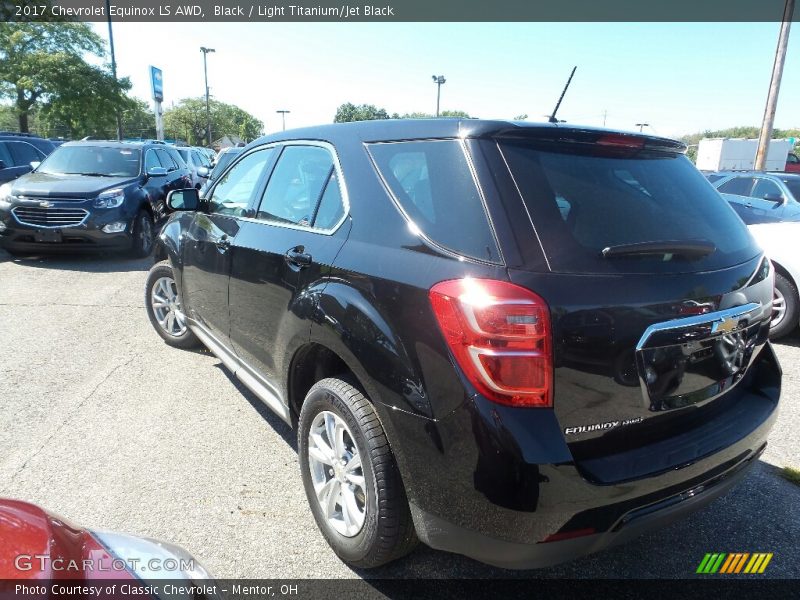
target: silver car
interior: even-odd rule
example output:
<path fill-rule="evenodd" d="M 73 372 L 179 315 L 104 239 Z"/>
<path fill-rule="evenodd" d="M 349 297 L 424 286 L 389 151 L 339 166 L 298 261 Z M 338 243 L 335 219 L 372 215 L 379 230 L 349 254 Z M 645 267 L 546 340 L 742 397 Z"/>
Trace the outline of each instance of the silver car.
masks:
<path fill-rule="evenodd" d="M 211 165 L 205 153 L 201 149 L 190 147 L 180 147 L 176 149 L 188 166 L 191 171 L 192 186 L 199 190 L 203 186 L 211 171 Z"/>

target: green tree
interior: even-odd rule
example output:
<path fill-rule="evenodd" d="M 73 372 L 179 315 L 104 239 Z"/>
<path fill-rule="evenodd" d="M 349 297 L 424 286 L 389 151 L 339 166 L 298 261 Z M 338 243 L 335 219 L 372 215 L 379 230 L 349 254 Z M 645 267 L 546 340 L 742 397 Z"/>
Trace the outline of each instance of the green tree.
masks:
<path fill-rule="evenodd" d="M 148 103 L 139 99 L 133 99 L 130 107 L 122 111 L 122 127 L 127 137 L 137 137 L 150 139 L 154 139 L 156 136 L 155 117 L 154 112 Z"/>
<path fill-rule="evenodd" d="M 517 115 L 511 120 L 518 121 L 524 121 L 528 119 L 528 115 L 527 113 L 524 113 Z"/>
<path fill-rule="evenodd" d="M 207 124 L 205 98 L 188 98 L 180 100 L 175 107 L 165 111 L 164 116 L 165 132 L 167 136 L 185 140 L 192 145 L 205 145 L 207 138 L 206 130 Z M 255 139 L 263 134 L 263 123 L 255 117 L 236 106 L 211 99 L 210 104 L 211 130 L 213 139 L 218 139 L 226 135 L 235 135 L 247 141 Z"/>
<path fill-rule="evenodd" d="M 9 98 L 16 113 L 19 131 L 29 131 L 29 118 L 32 110 L 37 107 L 50 114 L 48 123 L 52 124 L 54 119 L 62 119 L 71 111 L 79 110 L 63 126 L 70 131 L 80 131 L 97 128 L 102 121 L 113 118 L 114 110 L 125 105 L 124 93 L 131 86 L 127 80 L 115 81 L 106 66 L 91 65 L 83 59 L 87 54 L 102 58 L 105 54 L 103 42 L 88 24 L 61 21 L 41 23 L 0 22 L 0 96 Z M 78 121 L 85 117 L 87 124 L 77 125 Z"/>
<path fill-rule="evenodd" d="M 440 117 L 459 118 L 464 118 L 469 119 L 474 117 L 470 116 L 466 111 L 458 110 L 446 110 L 440 112 Z M 406 113 L 400 118 L 409 119 L 427 119 L 436 118 L 436 115 L 431 113 L 419 112 L 413 112 L 411 113 Z"/>
<path fill-rule="evenodd" d="M 377 106 L 367 104 L 355 105 L 351 103 L 346 103 L 338 106 L 334 119 L 334 123 L 374 120 L 381 120 L 391 118 L 385 109 L 376 107 Z"/>

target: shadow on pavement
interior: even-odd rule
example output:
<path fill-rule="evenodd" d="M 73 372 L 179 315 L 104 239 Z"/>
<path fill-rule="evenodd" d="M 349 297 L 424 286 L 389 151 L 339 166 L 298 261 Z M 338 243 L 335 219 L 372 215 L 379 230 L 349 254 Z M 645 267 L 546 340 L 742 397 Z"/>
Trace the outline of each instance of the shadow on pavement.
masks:
<path fill-rule="evenodd" d="M 797 517 L 797 507 L 800 503 L 800 487 L 786 481 L 779 476 L 775 467 L 759 461 L 747 478 L 727 494 L 696 513 L 663 529 L 646 534 L 626 544 L 557 566 L 538 570 L 520 571 L 504 570 L 479 563 L 463 556 L 436 551 L 422 545 L 408 557 L 374 570 L 353 570 L 381 592 L 381 578 L 570 578 L 608 578 L 617 579 L 640 578 L 694 578 L 697 567 L 707 552 L 773 552 L 774 556 L 764 576 L 772 578 L 800 578 L 800 549 L 796 542 L 800 533 L 800 521 Z"/>
<path fill-rule="evenodd" d="M 297 442 L 295 432 L 279 417 L 270 409 L 234 375 L 230 372 L 231 371 L 220 362 L 214 365 L 223 372 L 228 379 L 237 390 L 251 405 L 256 411 L 272 428 L 284 441 L 290 447 L 297 453 Z"/>
<path fill-rule="evenodd" d="M 148 271 L 153 263 L 152 257 L 140 258 L 131 258 L 121 253 L 83 254 L 24 255 L 10 255 L 4 252 L 0 252 L 0 262 L 14 262 L 29 268 L 38 268 L 55 270 L 100 273 Z"/>

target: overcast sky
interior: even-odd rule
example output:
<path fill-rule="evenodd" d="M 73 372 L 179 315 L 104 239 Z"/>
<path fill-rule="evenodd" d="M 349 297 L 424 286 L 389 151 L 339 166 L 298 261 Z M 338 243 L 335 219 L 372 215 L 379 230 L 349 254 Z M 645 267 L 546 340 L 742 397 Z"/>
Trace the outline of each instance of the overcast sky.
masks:
<path fill-rule="evenodd" d="M 114 24 L 118 72 L 132 79 L 134 95 L 150 101 L 149 64 L 163 69 L 166 107 L 180 99 L 204 94 L 201 45 L 217 49 L 209 58 L 209 82 L 214 99 L 236 104 L 263 120 L 267 132 L 281 128 L 277 109 L 288 109 L 287 127 L 331 122 L 338 105 L 345 102 L 374 104 L 391 112 L 435 111 L 436 89 L 430 75 L 444 75 L 447 81 L 442 88 L 442 109 L 460 109 L 480 118 L 510 118 L 526 112 L 531 120 L 542 120 L 552 109 L 573 65 L 579 68 L 558 115 L 572 123 L 604 125 L 627 130 L 645 121 L 654 133 L 673 136 L 708 129 L 761 124 L 779 28 L 778 23 L 641 23 L 583 23 L 389 24 L 344 23 L 166 24 Z M 776 127 L 800 127 L 797 100 L 800 96 L 800 42 L 790 39 Z M 106 39 L 107 25 L 99 22 L 93 26 Z"/>

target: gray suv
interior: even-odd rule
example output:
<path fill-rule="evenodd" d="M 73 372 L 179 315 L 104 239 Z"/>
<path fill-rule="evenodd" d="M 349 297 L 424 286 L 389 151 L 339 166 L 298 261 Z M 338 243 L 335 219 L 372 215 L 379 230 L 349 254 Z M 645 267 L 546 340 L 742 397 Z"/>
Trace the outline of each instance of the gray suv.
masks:
<path fill-rule="evenodd" d="M 800 221 L 800 174 L 780 173 L 771 173 L 756 171 L 730 171 L 708 174 L 707 178 L 731 205 L 747 224 L 782 221 Z"/>

